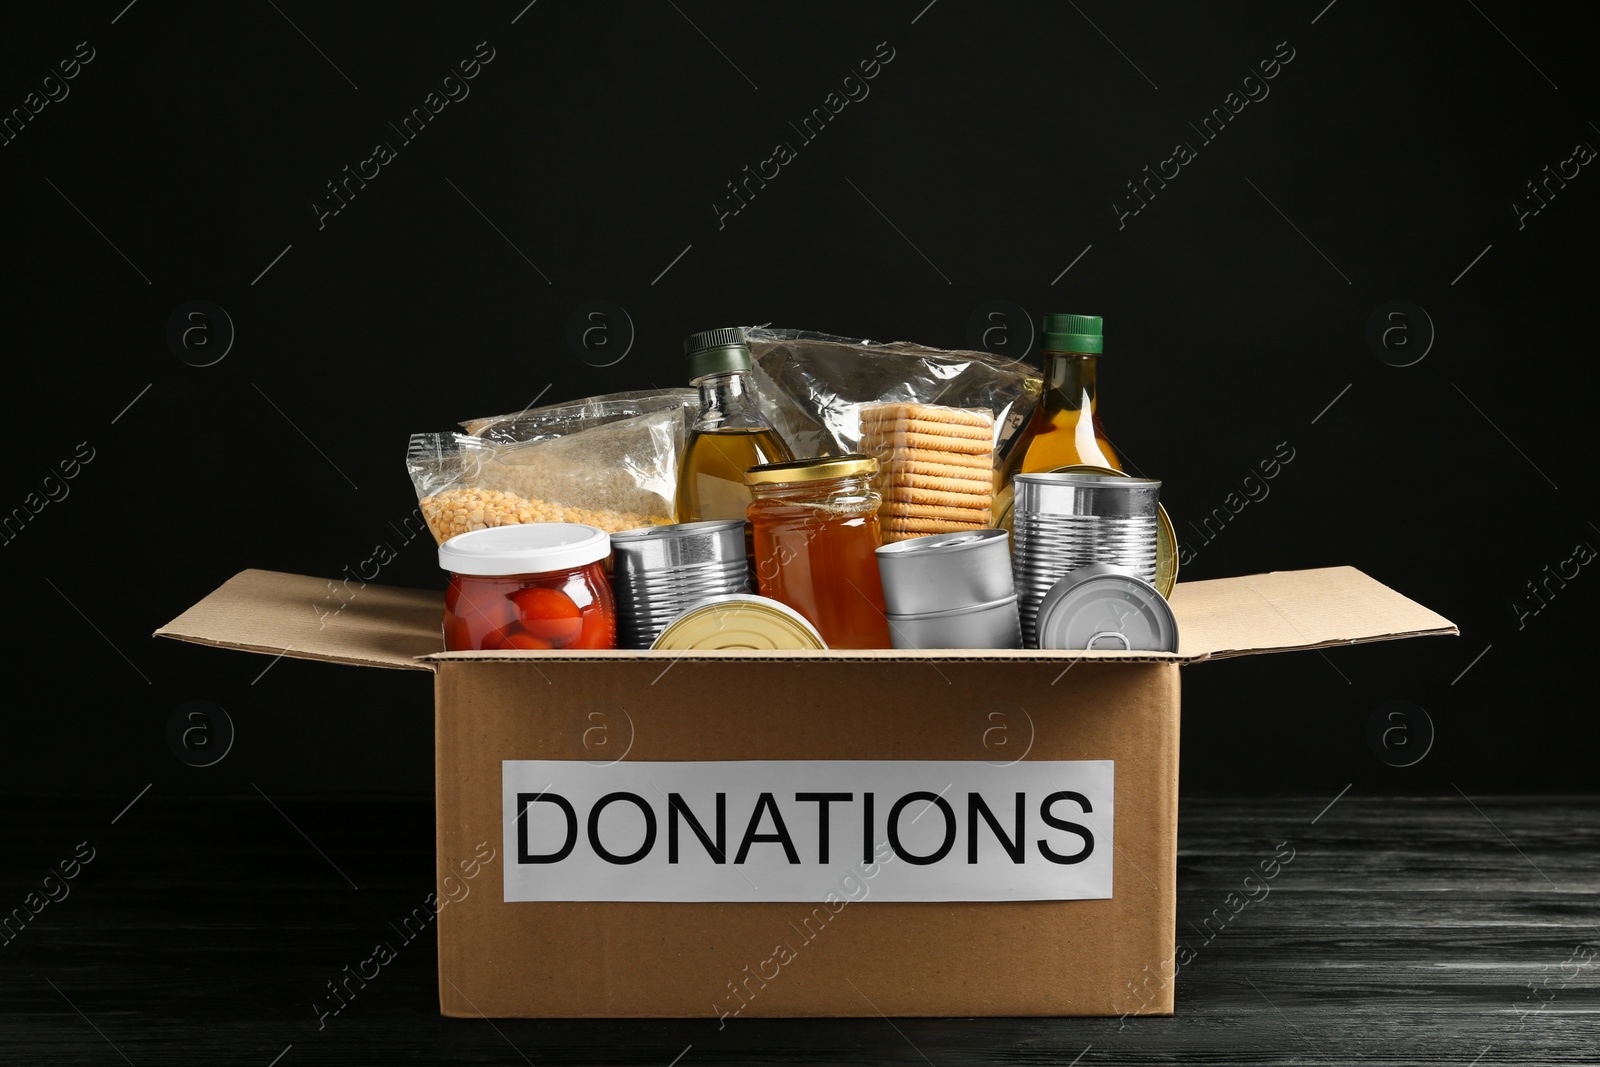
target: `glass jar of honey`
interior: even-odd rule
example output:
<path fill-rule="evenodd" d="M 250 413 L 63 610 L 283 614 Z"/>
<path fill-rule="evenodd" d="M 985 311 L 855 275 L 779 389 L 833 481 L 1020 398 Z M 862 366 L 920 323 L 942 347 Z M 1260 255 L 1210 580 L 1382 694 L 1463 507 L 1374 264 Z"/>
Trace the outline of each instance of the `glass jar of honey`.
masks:
<path fill-rule="evenodd" d="M 754 466 L 744 476 L 753 496 L 747 514 L 753 530 L 754 559 L 760 594 L 793 607 L 814 626 L 830 649 L 891 648 L 876 554 L 882 543 L 878 519 L 881 497 L 869 486 L 878 464 L 871 456 L 852 454 Z"/>

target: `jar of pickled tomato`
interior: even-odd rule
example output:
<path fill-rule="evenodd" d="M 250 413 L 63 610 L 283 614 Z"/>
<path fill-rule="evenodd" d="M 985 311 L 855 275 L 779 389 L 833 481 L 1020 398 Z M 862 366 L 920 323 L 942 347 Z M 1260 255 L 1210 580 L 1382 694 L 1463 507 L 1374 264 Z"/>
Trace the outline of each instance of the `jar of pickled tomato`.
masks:
<path fill-rule="evenodd" d="M 882 544 L 878 515 L 881 497 L 869 484 L 879 465 L 871 456 L 853 454 L 755 466 L 744 475 L 753 497 L 746 516 L 752 525 L 755 566 L 761 595 L 778 600 L 799 612 L 814 626 L 830 649 L 891 648 L 876 551 Z"/>
<path fill-rule="evenodd" d="M 616 622 L 613 595 L 603 564 L 610 552 L 609 535 L 594 527 L 569 523 L 531 523 L 488 528 L 457 535 L 438 547 L 440 566 L 450 574 L 444 605 L 443 630 L 446 651 L 489 650 L 609 649 L 615 647 Z"/>

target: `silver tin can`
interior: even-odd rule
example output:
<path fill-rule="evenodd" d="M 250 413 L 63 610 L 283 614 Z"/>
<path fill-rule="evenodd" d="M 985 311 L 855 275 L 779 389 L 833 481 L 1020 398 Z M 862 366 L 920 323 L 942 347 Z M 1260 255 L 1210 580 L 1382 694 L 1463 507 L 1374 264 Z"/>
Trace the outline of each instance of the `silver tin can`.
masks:
<path fill-rule="evenodd" d="M 617 617 L 617 648 L 648 649 L 665 626 L 688 608 L 709 597 L 749 592 L 744 520 L 719 520 L 644 528 L 612 534 L 613 580 Z"/>
<path fill-rule="evenodd" d="M 924 614 L 966 608 L 1005 599 L 1015 594 L 1007 532 L 996 528 L 921 536 L 885 545 L 876 550 L 887 614 L 892 616 Z"/>
<path fill-rule="evenodd" d="M 1059 580 L 1040 601 L 1037 616 L 1038 647 L 1046 649 L 1092 649 L 1177 652 L 1178 626 L 1169 604 L 1153 584 L 1114 566 L 1096 565 L 1077 569 Z"/>
<path fill-rule="evenodd" d="M 1014 649 L 1022 647 L 1016 594 L 992 602 L 968 605 L 957 609 L 927 613 L 903 615 L 887 614 L 892 647 L 898 649 Z"/>
<path fill-rule="evenodd" d="M 1040 648 L 1035 624 L 1041 599 L 1069 572 L 1095 564 L 1112 564 L 1147 582 L 1155 581 L 1157 565 L 1157 539 L 1160 482 L 1156 480 L 1075 473 L 1018 474 L 1014 481 L 1013 560 L 1024 647 Z"/>

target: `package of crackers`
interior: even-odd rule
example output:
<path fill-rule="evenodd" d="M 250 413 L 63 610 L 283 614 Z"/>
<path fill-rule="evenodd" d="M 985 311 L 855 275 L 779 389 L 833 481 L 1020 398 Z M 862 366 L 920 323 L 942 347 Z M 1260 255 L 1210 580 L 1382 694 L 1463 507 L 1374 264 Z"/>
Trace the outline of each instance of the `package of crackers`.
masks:
<path fill-rule="evenodd" d="M 995 450 L 995 421 L 991 410 L 905 402 L 864 404 L 860 410 L 860 451 L 875 457 L 880 465 L 874 486 L 882 498 L 879 516 L 884 542 L 889 543 L 926 535 L 992 527 Z"/>
<path fill-rule="evenodd" d="M 863 409 L 899 404 L 932 410 L 952 409 L 988 414 L 992 431 L 991 464 L 1000 487 L 1020 461 L 1033 434 L 1044 385 L 1037 369 L 1023 361 L 980 351 L 932 348 L 908 342 L 878 342 L 805 331 L 758 326 L 745 329 L 756 365 L 753 375 L 756 397 L 767 417 L 798 455 L 837 455 L 862 451 Z M 907 447 L 945 444 L 937 433 L 934 441 L 907 440 Z"/>

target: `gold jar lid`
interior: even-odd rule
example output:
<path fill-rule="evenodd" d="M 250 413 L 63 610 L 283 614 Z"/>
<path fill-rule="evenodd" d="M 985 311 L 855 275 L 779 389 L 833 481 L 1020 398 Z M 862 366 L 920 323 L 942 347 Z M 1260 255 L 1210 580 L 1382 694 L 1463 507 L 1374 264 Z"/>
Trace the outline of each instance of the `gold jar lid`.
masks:
<path fill-rule="evenodd" d="M 847 454 L 839 456 L 828 456 L 785 462 L 760 465 L 751 468 L 743 475 L 746 485 L 766 485 L 813 482 L 846 477 L 876 474 L 879 462 L 873 457 L 863 454 Z"/>

